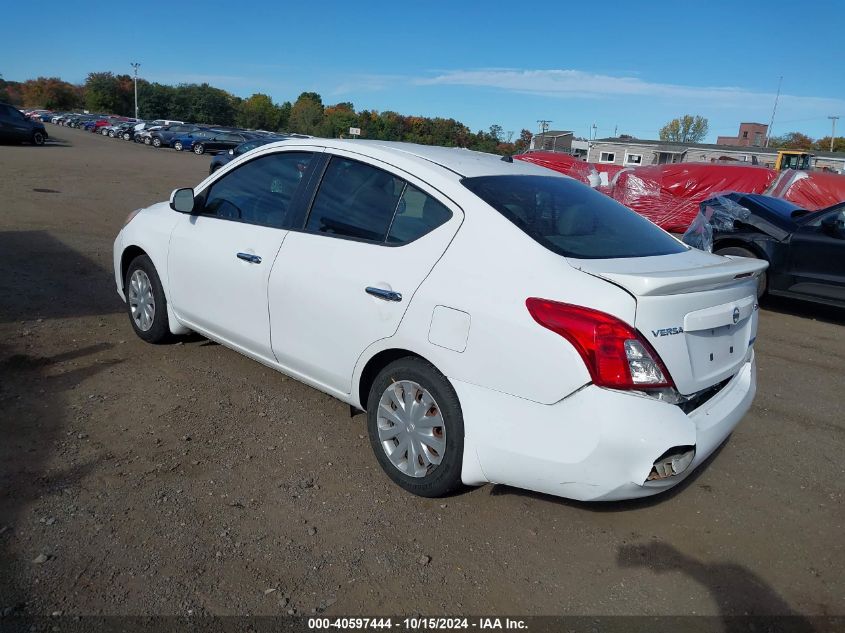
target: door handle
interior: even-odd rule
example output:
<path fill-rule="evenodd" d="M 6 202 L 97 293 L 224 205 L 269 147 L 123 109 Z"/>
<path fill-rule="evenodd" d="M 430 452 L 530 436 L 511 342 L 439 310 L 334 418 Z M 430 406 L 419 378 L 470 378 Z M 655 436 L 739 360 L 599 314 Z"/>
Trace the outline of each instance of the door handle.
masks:
<path fill-rule="evenodd" d="M 262 260 L 260 256 L 248 253 L 238 252 L 236 256 L 240 259 L 250 263 L 256 264 L 260 264 Z"/>
<path fill-rule="evenodd" d="M 367 287 L 365 290 L 366 293 L 381 299 L 388 301 L 398 302 L 402 301 L 402 293 L 375 287 Z"/>

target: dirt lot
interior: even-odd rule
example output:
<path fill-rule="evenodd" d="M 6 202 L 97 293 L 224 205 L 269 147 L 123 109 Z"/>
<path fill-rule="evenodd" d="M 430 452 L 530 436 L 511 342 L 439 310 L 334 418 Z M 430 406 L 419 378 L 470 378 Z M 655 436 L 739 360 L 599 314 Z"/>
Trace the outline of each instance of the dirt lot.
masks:
<path fill-rule="evenodd" d="M 499 486 L 482 487 L 441 501 L 413 498 L 391 484 L 378 468 L 367 441 L 363 416 L 350 418 L 347 406 L 198 336 L 169 346 L 148 346 L 134 336 L 114 288 L 111 266 L 112 241 L 129 211 L 166 198 L 173 187 L 194 185 L 207 174 L 208 158 L 142 146 L 48 125 L 55 142 L 45 147 L 0 146 L 0 609 L 31 614 L 275 614 L 324 612 L 328 614 L 498 613 L 503 614 L 845 614 L 845 420 L 845 312 L 778 302 L 763 306 L 758 343 L 759 393 L 751 411 L 723 449 L 679 490 L 644 502 L 586 505 Z"/>

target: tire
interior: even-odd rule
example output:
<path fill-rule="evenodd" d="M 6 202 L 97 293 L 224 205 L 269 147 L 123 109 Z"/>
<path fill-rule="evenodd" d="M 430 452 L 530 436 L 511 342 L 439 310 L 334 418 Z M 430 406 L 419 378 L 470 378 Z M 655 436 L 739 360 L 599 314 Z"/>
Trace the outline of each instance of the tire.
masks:
<path fill-rule="evenodd" d="M 130 141 L 131 139 L 131 137 L 129 133 L 124 133 L 122 137 L 124 141 Z"/>
<path fill-rule="evenodd" d="M 151 141 L 150 137 L 144 137 L 143 142 L 146 145 L 151 145 Z"/>
<path fill-rule="evenodd" d="M 195 154 L 200 155 L 204 154 L 205 152 L 205 148 L 203 144 L 199 143 L 194 145 L 192 150 Z"/>
<path fill-rule="evenodd" d="M 176 141 L 173 146 L 174 150 L 178 151 L 182 151 L 183 150 L 183 146 L 181 142 L 180 141 Z"/>
<path fill-rule="evenodd" d="M 161 282 L 154 265 L 147 255 L 139 255 L 129 265 L 124 282 L 127 310 L 130 322 L 137 336 L 146 342 L 155 344 L 165 342 L 171 338 L 167 313 L 167 305 Z"/>
<path fill-rule="evenodd" d="M 34 145 L 39 146 L 44 146 L 46 139 L 44 133 L 40 131 L 36 130 L 32 135 L 31 140 Z"/>
<path fill-rule="evenodd" d="M 461 476 L 464 440 L 464 423 L 458 397 L 448 380 L 432 365 L 416 357 L 405 357 L 393 362 L 382 370 L 374 381 L 367 398 L 367 417 L 370 442 L 378 463 L 392 481 L 407 491 L 422 497 L 441 497 L 462 488 Z M 414 414 L 420 402 L 430 406 L 421 414 Z M 403 414 L 407 403 L 410 415 Z M 409 438 L 411 442 L 403 449 L 403 445 Z M 397 429 L 396 435 L 391 436 L 392 429 Z"/>
<path fill-rule="evenodd" d="M 111 139 L 112 138 L 115 136 L 115 132 L 113 130 L 109 130 L 107 133 L 107 137 L 108 135 Z"/>
<path fill-rule="evenodd" d="M 156 148 L 160 148 L 162 144 L 162 140 L 158 137 L 154 137 L 156 138 L 152 138 L 151 142 L 152 146 Z"/>
<path fill-rule="evenodd" d="M 741 247 L 732 246 L 720 249 L 716 251 L 716 254 L 724 256 L 729 255 L 738 256 L 756 259 L 760 259 L 755 253 L 748 249 Z M 757 298 L 759 300 L 766 294 L 767 288 L 767 270 L 762 272 L 758 279 Z"/>

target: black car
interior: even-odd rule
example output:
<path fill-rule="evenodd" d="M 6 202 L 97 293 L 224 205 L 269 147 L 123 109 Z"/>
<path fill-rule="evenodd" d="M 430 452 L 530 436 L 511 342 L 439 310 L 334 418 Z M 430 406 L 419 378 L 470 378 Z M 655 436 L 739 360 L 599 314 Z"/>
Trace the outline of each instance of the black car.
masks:
<path fill-rule="evenodd" d="M 709 207 L 714 210 L 710 222 L 713 228 L 712 250 L 715 254 L 740 256 L 764 259 L 769 262 L 769 267 L 761 280 L 758 293 L 785 296 L 845 307 L 845 202 L 815 211 L 809 211 L 784 199 L 756 194 L 732 193 L 701 203 L 702 212 Z M 731 222 L 713 221 L 726 206 L 732 207 L 727 215 L 731 216 Z"/>
<path fill-rule="evenodd" d="M 43 145 L 48 137 L 44 124 L 41 120 L 32 120 L 27 118 L 14 106 L 0 102 L 0 142 L 9 142 L 14 143 L 29 142 L 35 145 Z"/>
<path fill-rule="evenodd" d="M 264 136 L 255 138 L 242 143 L 234 148 L 224 152 L 217 153 L 212 159 L 209 168 L 209 174 L 213 173 L 239 156 L 257 147 L 274 142 L 284 140 L 290 137 L 281 135 L 275 136 Z"/>
<path fill-rule="evenodd" d="M 204 129 L 202 126 L 191 124 L 174 124 L 161 127 L 150 135 L 150 144 L 154 147 L 169 147 L 171 141 L 174 136 L 186 134 Z"/>
<path fill-rule="evenodd" d="M 264 138 L 245 132 L 220 132 L 208 139 L 204 139 L 194 143 L 191 148 L 195 154 L 200 155 L 205 153 L 222 152 L 233 149 L 246 141 L 258 138 Z"/>

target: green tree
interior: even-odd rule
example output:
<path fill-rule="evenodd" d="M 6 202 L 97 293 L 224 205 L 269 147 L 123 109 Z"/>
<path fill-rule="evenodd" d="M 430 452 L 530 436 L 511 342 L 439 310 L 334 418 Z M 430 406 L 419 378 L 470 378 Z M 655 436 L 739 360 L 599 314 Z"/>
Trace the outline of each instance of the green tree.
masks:
<path fill-rule="evenodd" d="M 533 133 L 527 129 L 522 129 L 519 137 L 514 144 L 514 153 L 520 153 L 526 151 L 530 146 L 531 141 L 533 137 Z"/>
<path fill-rule="evenodd" d="M 138 87 L 139 98 L 139 117 L 146 119 L 163 119 L 172 117 L 173 105 L 173 101 L 175 90 L 172 86 L 163 85 L 158 83 L 149 83 L 140 79 Z"/>
<path fill-rule="evenodd" d="M 686 114 L 679 118 L 674 119 L 669 122 L 660 130 L 659 135 L 660 140 L 664 141 L 684 143 L 697 143 L 702 141 L 706 136 L 709 129 L 709 123 L 707 119 L 701 116 L 696 115 L 694 116 Z"/>
<path fill-rule="evenodd" d="M 252 129 L 277 130 L 279 127 L 280 112 L 278 107 L 273 103 L 271 98 L 266 94 L 256 93 L 239 104 L 236 116 L 236 122 L 239 126 Z"/>
<path fill-rule="evenodd" d="M 312 92 L 302 92 L 291 109 L 288 125 L 291 131 L 306 134 L 317 134 L 323 119 L 324 108 L 319 94 Z"/>
<path fill-rule="evenodd" d="M 88 74 L 84 86 L 84 103 L 89 110 L 95 112 L 118 114 L 128 116 L 134 114 L 134 91 L 132 83 L 132 78 L 128 75 L 115 76 L 112 72 L 96 72 Z"/>
<path fill-rule="evenodd" d="M 815 150 L 824 151 L 830 151 L 831 145 L 831 138 L 829 135 L 816 140 L 813 146 Z M 833 151 L 838 152 L 845 152 L 845 137 L 839 136 L 834 138 Z"/>
<path fill-rule="evenodd" d="M 813 139 L 803 133 L 797 132 L 790 132 L 778 137 L 774 136 L 769 138 L 769 147 L 779 149 L 788 149 L 809 150 L 813 148 Z"/>
<path fill-rule="evenodd" d="M 322 122 L 319 129 L 319 135 L 330 138 L 345 137 L 349 135 L 348 131 L 350 127 L 355 127 L 357 117 L 352 103 L 344 102 L 333 106 L 329 106 L 324 109 Z"/>

